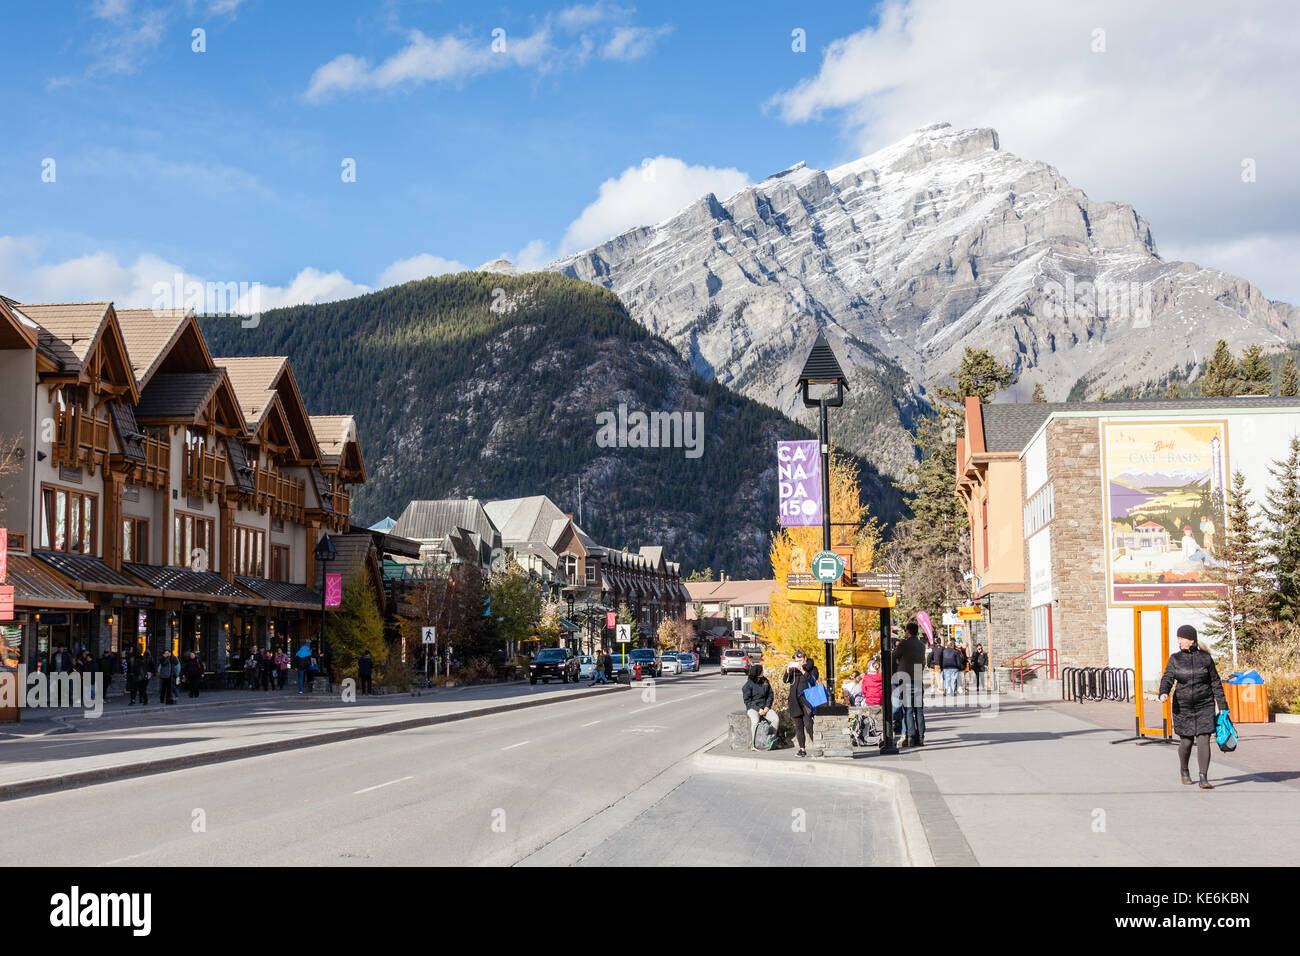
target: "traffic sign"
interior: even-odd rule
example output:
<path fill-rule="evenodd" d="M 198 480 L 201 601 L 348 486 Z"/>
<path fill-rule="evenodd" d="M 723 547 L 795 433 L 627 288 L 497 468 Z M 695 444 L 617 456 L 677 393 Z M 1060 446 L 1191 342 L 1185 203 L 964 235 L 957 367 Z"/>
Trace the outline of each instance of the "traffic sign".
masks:
<path fill-rule="evenodd" d="M 839 639 L 839 613 L 838 608 L 831 606 L 820 606 L 817 614 L 818 626 L 818 639 L 823 640 L 834 641 Z"/>
<path fill-rule="evenodd" d="M 616 641 L 619 643 L 627 643 L 631 641 L 631 624 L 616 624 Z"/>
<path fill-rule="evenodd" d="M 422 644 L 436 644 L 436 627 L 432 626 L 424 626 L 422 629 Z"/>
<path fill-rule="evenodd" d="M 815 555 L 812 562 L 812 569 L 814 577 L 823 584 L 833 584 L 843 576 L 844 570 L 844 563 L 842 558 L 833 551 L 822 551 Z"/>

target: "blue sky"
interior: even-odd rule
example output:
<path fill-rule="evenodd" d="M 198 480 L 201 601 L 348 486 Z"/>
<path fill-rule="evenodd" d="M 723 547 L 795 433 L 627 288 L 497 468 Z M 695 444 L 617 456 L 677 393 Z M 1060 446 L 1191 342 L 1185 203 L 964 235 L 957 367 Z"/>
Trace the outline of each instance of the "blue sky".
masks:
<path fill-rule="evenodd" d="M 1173 17 L 1106 0 L 1081 13 L 1012 0 L 982 14 L 955 0 L 910 0 L 895 4 L 682 3 L 494 4 L 447 2 L 292 3 L 267 0 L 86 0 L 17 6 L 6 10 L 7 55 L 1 65 L 8 137 L 0 156 L 0 292 L 27 301 L 102 297 L 147 306 L 150 283 L 177 270 L 208 280 L 261 282 L 278 301 L 331 299 L 431 271 L 476 265 L 502 254 L 533 265 L 671 212 L 710 188 L 721 193 L 802 160 L 824 167 L 858 156 L 928 122 L 995 126 L 1006 149 L 1052 163 L 1094 198 L 1128 200 L 1151 221 L 1161 252 L 1244 274 L 1272 297 L 1298 301 L 1296 131 L 1286 118 L 1297 93 L 1296 27 L 1284 3 L 1260 2 L 1241 14 L 1191 0 Z M 1259 175 L 1244 189 L 1239 167 L 1248 157 Z M 206 52 L 192 52 L 194 28 L 205 29 Z M 806 53 L 791 50 L 794 29 L 806 31 Z M 356 162 L 356 182 L 342 182 L 341 163 Z M 493 30 L 504 30 L 504 50 L 492 51 Z M 656 157 L 650 182 L 637 169 Z M 1095 50 L 1099 22 L 1109 43 Z M 55 181 L 41 178 L 51 159 Z"/>

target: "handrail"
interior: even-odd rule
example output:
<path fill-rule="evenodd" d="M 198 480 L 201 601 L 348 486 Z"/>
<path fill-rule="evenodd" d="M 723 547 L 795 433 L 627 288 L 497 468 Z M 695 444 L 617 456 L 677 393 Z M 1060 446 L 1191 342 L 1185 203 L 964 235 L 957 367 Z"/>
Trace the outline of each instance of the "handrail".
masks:
<path fill-rule="evenodd" d="M 1034 648 L 1014 656 L 1004 662 L 1003 666 L 1011 668 L 1012 689 L 1023 689 L 1025 673 L 1043 669 L 1047 679 L 1053 679 L 1057 676 L 1058 662 L 1058 651 L 1054 648 Z M 1042 654 L 1041 662 L 1035 658 Z"/>

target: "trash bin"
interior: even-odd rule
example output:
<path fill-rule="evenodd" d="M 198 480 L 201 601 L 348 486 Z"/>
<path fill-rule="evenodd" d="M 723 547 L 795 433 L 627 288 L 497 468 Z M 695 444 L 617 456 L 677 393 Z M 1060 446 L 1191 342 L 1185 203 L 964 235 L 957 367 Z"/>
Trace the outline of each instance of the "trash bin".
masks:
<path fill-rule="evenodd" d="M 1233 724 L 1256 723 L 1267 723 L 1269 719 L 1266 688 L 1262 677 L 1254 670 L 1234 672 L 1224 683 L 1224 690 Z"/>

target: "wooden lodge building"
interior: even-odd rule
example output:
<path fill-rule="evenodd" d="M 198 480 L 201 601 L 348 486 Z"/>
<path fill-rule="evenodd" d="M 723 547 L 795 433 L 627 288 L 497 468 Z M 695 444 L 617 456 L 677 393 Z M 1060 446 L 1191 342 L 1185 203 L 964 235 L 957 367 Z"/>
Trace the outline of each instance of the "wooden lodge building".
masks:
<path fill-rule="evenodd" d="M 5 665 L 44 663 L 57 645 L 92 652 L 199 652 L 209 670 L 221 671 L 253 647 L 289 647 L 316 634 L 321 616 L 320 576 L 312 551 L 323 533 L 331 536 L 339 556 L 329 572 L 376 574 L 375 542 L 370 532 L 353 532 L 350 521 L 351 487 L 366 480 L 355 422 L 347 415 L 311 416 L 305 408 L 289 363 L 284 357 L 217 358 L 210 354 L 193 313 L 180 310 L 116 310 L 111 302 L 28 305 L 0 297 L 0 450 L 12 446 L 12 470 L 0 476 L 0 527 L 7 529 L 7 584 L 14 588 L 14 619 L 0 621 Z"/>

